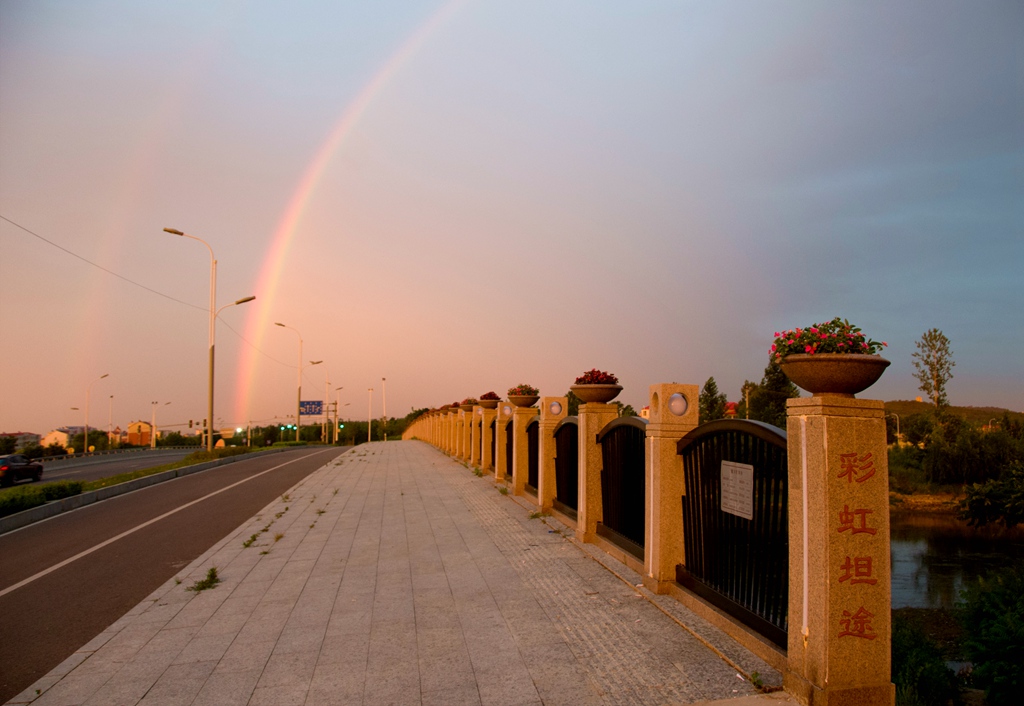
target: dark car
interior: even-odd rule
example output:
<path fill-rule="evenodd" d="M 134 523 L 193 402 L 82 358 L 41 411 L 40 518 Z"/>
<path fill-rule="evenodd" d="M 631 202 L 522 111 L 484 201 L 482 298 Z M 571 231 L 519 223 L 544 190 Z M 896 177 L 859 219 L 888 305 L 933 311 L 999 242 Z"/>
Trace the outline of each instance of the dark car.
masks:
<path fill-rule="evenodd" d="M 0 456 L 0 486 L 9 486 L 18 480 L 29 479 L 37 482 L 41 479 L 43 471 L 42 464 L 35 462 L 20 454 Z"/>

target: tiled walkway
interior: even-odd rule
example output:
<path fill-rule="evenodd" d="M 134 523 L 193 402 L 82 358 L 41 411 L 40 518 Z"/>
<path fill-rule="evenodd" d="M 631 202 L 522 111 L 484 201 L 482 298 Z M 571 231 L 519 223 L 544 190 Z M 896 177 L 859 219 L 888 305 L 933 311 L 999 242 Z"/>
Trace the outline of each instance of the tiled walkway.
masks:
<path fill-rule="evenodd" d="M 279 706 L 290 704 L 678 704 L 737 698 L 758 693 L 731 665 L 705 645 L 705 640 L 748 674 L 757 671 L 769 684 L 780 679 L 771 668 L 672 600 L 634 587 L 640 578 L 595 548 L 580 545 L 552 518 L 530 519 L 529 510 L 499 491 L 489 476 L 481 478 L 424 443 L 413 441 L 359 446 L 313 474 L 205 554 L 89 644 L 13 701 L 48 706 L 78 704 L 241 704 Z M 200 593 L 185 590 L 215 566 L 223 583 Z"/>

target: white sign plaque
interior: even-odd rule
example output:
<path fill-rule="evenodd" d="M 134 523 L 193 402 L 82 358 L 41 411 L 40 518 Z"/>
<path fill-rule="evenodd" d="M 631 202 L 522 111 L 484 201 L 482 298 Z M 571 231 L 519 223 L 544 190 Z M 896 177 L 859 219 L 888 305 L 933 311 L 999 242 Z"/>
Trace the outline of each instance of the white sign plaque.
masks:
<path fill-rule="evenodd" d="M 744 518 L 749 520 L 753 520 L 753 466 L 729 461 L 722 461 L 721 470 L 721 510 Z"/>

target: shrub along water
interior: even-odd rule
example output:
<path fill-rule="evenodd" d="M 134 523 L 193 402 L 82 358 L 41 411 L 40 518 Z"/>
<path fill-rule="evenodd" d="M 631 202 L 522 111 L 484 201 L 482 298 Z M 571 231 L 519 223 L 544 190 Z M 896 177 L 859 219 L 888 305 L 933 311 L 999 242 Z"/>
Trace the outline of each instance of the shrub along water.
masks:
<path fill-rule="evenodd" d="M 1012 567 L 985 577 L 970 585 L 962 594 L 963 600 L 960 606 L 960 615 L 965 631 L 964 649 L 967 657 L 975 664 L 972 676 L 974 685 L 985 689 L 987 702 L 991 706 L 1001 706 L 1020 703 L 1021 695 L 1024 691 L 1024 563 L 1018 563 Z"/>

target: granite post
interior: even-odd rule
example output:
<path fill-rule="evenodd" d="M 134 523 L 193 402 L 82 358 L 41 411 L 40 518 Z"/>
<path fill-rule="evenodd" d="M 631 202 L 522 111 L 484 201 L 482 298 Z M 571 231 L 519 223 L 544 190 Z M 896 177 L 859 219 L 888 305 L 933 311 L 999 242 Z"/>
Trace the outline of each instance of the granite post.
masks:
<path fill-rule="evenodd" d="M 597 523 L 603 519 L 601 488 L 601 472 L 603 467 L 602 448 L 597 441 L 597 435 L 607 424 L 618 416 L 618 409 L 616 405 L 603 403 L 587 403 L 580 405 L 578 410 L 579 480 L 578 516 L 576 534 L 577 538 L 585 542 L 592 542 L 596 534 Z"/>
<path fill-rule="evenodd" d="M 542 511 L 550 509 L 556 492 L 555 458 L 556 448 L 554 436 L 554 431 L 560 421 L 566 417 L 568 412 L 568 397 L 543 397 L 541 401 L 539 427 L 538 504 Z"/>
<path fill-rule="evenodd" d="M 677 442 L 687 433 L 698 426 L 699 420 L 699 391 L 697 385 L 672 384 L 650 385 L 650 417 L 646 432 L 648 466 L 647 471 L 645 514 L 646 538 L 644 584 L 655 593 L 665 593 L 676 577 L 676 566 L 683 562 L 683 526 L 680 500 L 684 492 L 681 457 L 677 454 Z"/>
<path fill-rule="evenodd" d="M 512 491 L 514 495 L 523 495 L 528 478 L 529 463 L 527 426 L 538 415 L 538 409 L 534 407 L 515 407 L 512 414 L 513 424 L 513 486 Z"/>
<path fill-rule="evenodd" d="M 819 395 L 787 401 L 789 489 L 789 618 L 786 689 L 803 703 L 818 706 L 891 706 L 895 700 L 895 688 L 891 681 L 891 598 L 887 448 L 883 402 L 836 395 Z"/>

